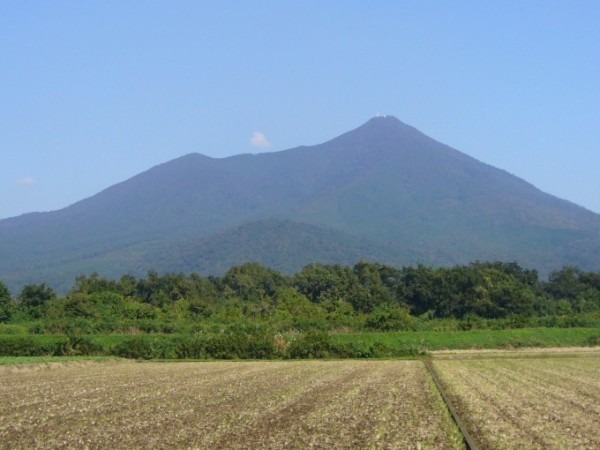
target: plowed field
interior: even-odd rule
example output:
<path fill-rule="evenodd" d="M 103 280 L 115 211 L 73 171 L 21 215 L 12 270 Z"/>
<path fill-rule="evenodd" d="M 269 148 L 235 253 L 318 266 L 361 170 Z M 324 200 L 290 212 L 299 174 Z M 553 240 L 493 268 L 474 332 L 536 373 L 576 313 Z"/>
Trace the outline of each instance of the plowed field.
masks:
<path fill-rule="evenodd" d="M 557 352 L 533 355 L 510 355 L 506 352 L 479 359 L 473 353 L 448 360 L 434 360 L 434 366 L 440 377 L 446 393 L 466 424 L 468 432 L 478 441 L 482 449 L 600 449 L 600 354 L 591 353 L 572 357 Z"/>
<path fill-rule="evenodd" d="M 451 418 L 423 362 L 408 361 L 196 362 L 171 363 L 118 361 L 10 366 L 0 366 L 0 448 L 183 448 L 226 449 L 335 448 L 436 449 L 463 448 L 462 436 Z M 571 349 L 566 351 L 519 352 L 495 351 L 434 355 L 433 364 L 448 398 L 453 404 L 472 439 L 483 449 L 600 449 L 600 351 Z"/>
<path fill-rule="evenodd" d="M 0 442 L 2 448 L 200 448 L 206 449 L 311 448 L 463 448 L 461 437 L 421 361 L 305 361 L 301 362 L 253 362 L 147 363 L 121 362 L 12 367 L 0 367 Z"/>

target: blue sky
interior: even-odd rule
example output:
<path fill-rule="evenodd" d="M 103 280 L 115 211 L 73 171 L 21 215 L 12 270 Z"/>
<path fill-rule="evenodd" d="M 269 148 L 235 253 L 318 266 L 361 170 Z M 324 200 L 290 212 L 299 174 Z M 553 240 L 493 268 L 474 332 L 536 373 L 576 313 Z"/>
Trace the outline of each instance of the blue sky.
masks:
<path fill-rule="evenodd" d="M 57 210 L 160 163 L 194 151 L 218 158 L 246 152 L 274 151 L 324 142 L 367 121 L 378 113 L 393 115 L 441 142 L 523 178 L 545 191 L 600 213 L 600 3 L 596 1 L 328 1 L 70 1 L 0 1 L 0 219 L 33 211 Z"/>

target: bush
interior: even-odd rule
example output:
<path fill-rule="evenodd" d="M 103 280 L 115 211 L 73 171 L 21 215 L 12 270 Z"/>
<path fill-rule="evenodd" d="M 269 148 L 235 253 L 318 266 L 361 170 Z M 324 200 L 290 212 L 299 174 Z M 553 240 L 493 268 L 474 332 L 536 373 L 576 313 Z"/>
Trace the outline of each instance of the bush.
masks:
<path fill-rule="evenodd" d="M 69 336 L 68 341 L 67 353 L 65 354 L 72 355 L 86 355 L 84 356 L 100 355 L 104 354 L 104 347 L 101 345 L 93 341 L 91 337 L 87 336 Z"/>
<path fill-rule="evenodd" d="M 174 341 L 176 357 L 180 359 L 208 359 L 210 356 L 207 352 L 208 337 L 206 335 L 196 334 L 197 335 L 185 336 L 178 336 Z"/>
<path fill-rule="evenodd" d="M 338 358 L 368 358 L 380 356 L 375 354 L 374 354 L 372 346 L 366 348 L 358 344 L 353 342 L 347 343 L 331 343 L 330 350 L 331 356 L 334 356 Z"/>
<path fill-rule="evenodd" d="M 326 332 L 311 330 L 291 343 L 289 349 L 289 356 L 294 359 L 315 358 L 326 358 L 331 356 L 332 345 L 330 337 Z"/>
<path fill-rule="evenodd" d="M 111 354 L 121 357 L 139 359 L 173 359 L 177 357 L 176 346 L 174 340 L 169 336 L 160 336 L 162 337 L 141 335 L 128 338 L 113 346 L 111 350 Z"/>
<path fill-rule="evenodd" d="M 588 345 L 593 346 L 600 346 L 600 334 L 596 335 L 589 337 L 587 341 Z"/>
<path fill-rule="evenodd" d="M 416 326 L 416 319 L 412 317 L 407 309 L 399 305 L 385 303 L 378 306 L 368 315 L 365 328 L 380 331 L 401 331 L 414 330 Z"/>
<path fill-rule="evenodd" d="M 27 334 L 27 327 L 22 325 L 18 325 L 6 324 L 0 323 L 0 335 L 13 335 L 17 334 L 21 335 L 23 334 Z"/>
<path fill-rule="evenodd" d="M 271 334 L 258 328 L 253 329 L 235 328 L 224 332 L 209 334 L 152 336 L 142 335 L 129 337 L 114 345 L 110 350 L 113 355 L 127 358 L 146 359 L 204 359 L 208 358 L 221 359 L 264 359 L 278 357 L 274 338 Z"/>
<path fill-rule="evenodd" d="M 206 352 L 209 357 L 220 359 L 265 359 L 277 357 L 277 350 L 273 335 L 266 330 L 259 327 L 246 326 L 240 325 L 225 332 L 209 336 L 206 343 Z"/>
<path fill-rule="evenodd" d="M 52 336 L 44 335 L 40 336 L 26 335 L 4 335 L 0 337 L 0 356 L 55 356 L 64 354 L 64 349 L 68 347 L 69 339 L 65 336 Z"/>

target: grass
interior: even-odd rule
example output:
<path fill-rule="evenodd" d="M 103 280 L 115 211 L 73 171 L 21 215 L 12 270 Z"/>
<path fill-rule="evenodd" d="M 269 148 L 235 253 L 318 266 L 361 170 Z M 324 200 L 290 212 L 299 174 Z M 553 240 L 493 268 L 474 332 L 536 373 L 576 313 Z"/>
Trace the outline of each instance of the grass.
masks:
<path fill-rule="evenodd" d="M 6 356 L 4 357 L 0 357 L 0 366 L 35 364 L 71 362 L 77 362 L 90 361 L 101 362 L 114 360 L 118 359 L 111 356 Z"/>
<path fill-rule="evenodd" d="M 355 333 L 333 334 L 332 341 L 340 343 L 351 343 L 363 347 L 378 345 L 385 346 L 396 352 L 411 350 L 418 352 L 451 349 L 481 349 L 535 347 L 569 347 L 594 345 L 600 333 L 600 329 L 596 328 L 526 328 L 522 329 L 496 330 L 442 331 L 421 331 L 378 333 Z"/>
<path fill-rule="evenodd" d="M 131 335 L 115 334 L 76 336 L 46 335 L 0 334 L 0 356 L 75 356 L 79 355 L 118 356 L 153 359 L 189 358 L 194 359 L 265 359 L 313 357 L 350 358 L 393 358 L 418 356 L 430 351 L 472 349 L 506 349 L 530 347 L 576 347 L 600 345 L 600 328 L 526 328 L 522 329 L 451 331 L 372 332 L 352 333 L 333 333 L 318 340 L 301 341 L 304 335 L 283 336 L 289 345 L 293 340 L 299 345 L 295 355 L 278 353 L 273 343 L 279 336 L 262 335 L 258 338 L 220 335 L 204 335 L 198 341 L 193 335 L 177 334 L 147 334 Z"/>

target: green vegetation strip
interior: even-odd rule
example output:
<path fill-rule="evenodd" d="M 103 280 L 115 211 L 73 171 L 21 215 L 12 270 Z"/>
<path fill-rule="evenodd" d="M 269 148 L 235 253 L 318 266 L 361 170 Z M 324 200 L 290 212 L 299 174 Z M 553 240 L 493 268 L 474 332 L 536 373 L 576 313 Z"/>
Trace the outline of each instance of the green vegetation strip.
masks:
<path fill-rule="evenodd" d="M 437 373 L 434 368 L 430 358 L 424 360 L 425 365 L 446 405 L 454 420 L 461 432 L 466 446 L 468 450 L 478 450 L 479 447 L 468 432 L 464 423 L 443 389 Z"/>
<path fill-rule="evenodd" d="M 336 343 L 345 344 L 351 343 L 359 347 L 384 346 L 395 352 L 402 350 L 414 354 L 419 354 L 427 351 L 461 349 L 506 349 L 530 347 L 575 347 L 597 345 L 600 334 L 600 328 L 522 328 L 524 329 L 494 330 L 439 331 L 387 332 L 389 333 L 373 332 L 332 334 L 332 341 Z"/>
<path fill-rule="evenodd" d="M 0 356 L 0 366 L 11 365 L 40 364 L 51 363 L 74 362 L 96 362 L 115 361 L 119 359 L 111 356 L 22 356 Z"/>
<path fill-rule="evenodd" d="M 600 329 L 596 328 L 539 328 L 541 329 L 483 330 L 444 332 L 332 333 L 312 331 L 301 333 L 274 333 L 268 330 L 256 329 L 238 329 L 223 333 L 177 334 L 141 334 L 137 335 L 117 334 L 62 335 L 12 334 L 0 334 L 0 356 L 112 356 L 141 359 L 304 359 L 327 358 L 387 358 L 414 357 L 438 350 L 537 348 L 552 347 L 588 347 L 597 345 Z"/>

